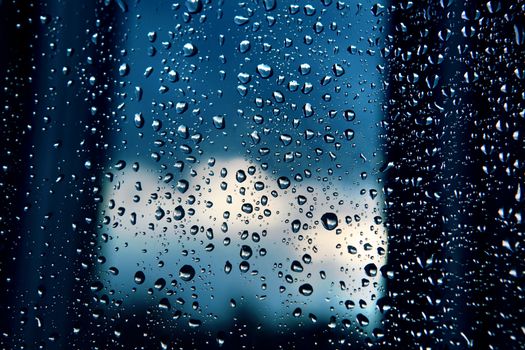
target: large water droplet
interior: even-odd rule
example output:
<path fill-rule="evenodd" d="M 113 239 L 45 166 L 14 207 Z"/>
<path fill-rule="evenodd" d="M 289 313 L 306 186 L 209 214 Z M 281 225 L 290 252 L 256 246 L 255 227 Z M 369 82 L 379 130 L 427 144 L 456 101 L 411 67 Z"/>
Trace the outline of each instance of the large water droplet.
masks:
<path fill-rule="evenodd" d="M 175 220 L 181 220 L 183 219 L 185 215 L 185 211 L 183 207 L 180 205 L 174 209 L 174 215 L 173 215 Z"/>
<path fill-rule="evenodd" d="M 277 182 L 280 189 L 286 189 L 290 186 L 291 182 L 290 181 L 287 177 L 283 176 L 282 176 L 278 178 Z"/>
<path fill-rule="evenodd" d="M 236 173 L 236 180 L 240 183 L 244 182 L 246 180 L 247 176 L 244 170 L 238 170 Z"/>
<path fill-rule="evenodd" d="M 135 283 L 139 284 L 139 285 L 144 283 L 145 279 L 145 274 L 141 271 L 137 271 L 134 276 L 134 279 Z"/>
<path fill-rule="evenodd" d="M 182 179 L 178 181 L 176 186 L 177 190 L 181 193 L 185 193 L 189 188 L 189 182 L 186 180 Z"/>
<path fill-rule="evenodd" d="M 183 47 L 183 55 L 186 57 L 191 57 L 198 53 L 197 47 L 190 43 L 186 43 Z"/>
<path fill-rule="evenodd" d="M 273 72 L 272 68 L 268 65 L 264 64 L 259 64 L 256 69 L 257 72 L 262 78 L 266 79 L 272 76 Z"/>
<path fill-rule="evenodd" d="M 336 77 L 339 77 L 345 74 L 345 70 L 344 69 L 341 65 L 337 64 L 334 64 L 332 67 L 332 69 Z"/>
<path fill-rule="evenodd" d="M 368 325 L 369 323 L 369 321 L 367 317 L 360 313 L 356 317 L 356 319 L 360 326 L 364 327 Z"/>
<path fill-rule="evenodd" d="M 327 230 L 334 230 L 338 225 L 338 218 L 335 213 L 329 212 L 326 213 L 321 216 L 321 220 L 323 227 Z"/>
<path fill-rule="evenodd" d="M 366 275 L 370 277 L 375 277 L 377 274 L 377 266 L 373 263 L 368 263 L 364 268 Z"/>
<path fill-rule="evenodd" d="M 291 270 L 294 272 L 301 272 L 303 271 L 303 267 L 301 263 L 299 261 L 295 260 L 294 260 L 291 265 Z"/>
<path fill-rule="evenodd" d="M 345 119 L 348 121 L 353 121 L 355 119 L 356 115 L 355 111 L 348 109 L 350 110 L 345 110 L 343 114 Z"/>
<path fill-rule="evenodd" d="M 144 124 L 144 119 L 141 113 L 136 113 L 134 117 L 134 122 L 136 127 L 138 128 L 142 128 Z"/>
<path fill-rule="evenodd" d="M 163 298 L 159 301 L 159 305 L 158 305 L 160 309 L 168 310 L 171 309 L 171 305 L 168 299 L 167 298 Z"/>
<path fill-rule="evenodd" d="M 127 75 L 128 73 L 129 75 L 129 65 L 126 63 L 124 63 L 120 65 L 119 70 L 119 75 L 122 77 Z"/>
<path fill-rule="evenodd" d="M 249 214 L 253 212 L 253 205 L 249 203 L 243 203 L 241 207 L 241 209 L 244 213 Z"/>
<path fill-rule="evenodd" d="M 212 118 L 213 124 L 216 129 L 224 129 L 225 127 L 225 120 L 224 116 L 220 115 L 217 115 Z"/>
<path fill-rule="evenodd" d="M 163 289 L 165 287 L 166 283 L 165 279 L 161 278 L 159 278 L 155 283 L 154 285 L 155 289 L 159 290 L 159 291 Z"/>
<path fill-rule="evenodd" d="M 242 16 L 235 16 L 234 19 L 234 23 L 240 26 L 241 26 L 249 22 L 249 18 Z"/>
<path fill-rule="evenodd" d="M 247 260 L 252 256 L 253 252 L 250 246 L 246 245 L 242 245 L 240 252 L 240 255 L 242 259 Z"/>
<path fill-rule="evenodd" d="M 161 220 L 164 216 L 165 214 L 164 210 L 160 207 L 157 207 L 156 211 L 155 212 L 155 217 L 157 220 Z"/>
<path fill-rule="evenodd" d="M 301 227 L 301 223 L 300 220 L 296 219 L 294 220 L 293 220 L 291 224 L 292 228 L 292 232 L 294 233 L 298 233 L 299 232 Z"/>
<path fill-rule="evenodd" d="M 250 41 L 246 40 L 244 40 L 240 42 L 239 46 L 239 50 L 241 53 L 245 53 L 249 51 L 251 47 L 251 45 Z"/>
<path fill-rule="evenodd" d="M 276 0 L 263 0 L 263 4 L 265 8 L 266 11 L 271 11 L 275 9 L 276 5 Z"/>
<path fill-rule="evenodd" d="M 224 271 L 227 275 L 228 274 L 231 272 L 232 268 L 232 264 L 228 261 L 227 260 L 224 267 Z"/>
<path fill-rule="evenodd" d="M 354 130 L 350 129 L 346 129 L 344 132 L 345 138 L 349 141 L 350 141 L 354 138 L 355 134 Z"/>
<path fill-rule="evenodd" d="M 299 73 L 302 75 L 307 75 L 311 72 L 311 68 L 310 64 L 306 63 L 301 63 L 299 67 Z"/>
<path fill-rule="evenodd" d="M 200 0 L 186 0 L 185 2 L 185 6 L 188 12 L 191 13 L 197 13 L 201 11 L 203 6 L 202 5 L 202 1 Z"/>
<path fill-rule="evenodd" d="M 180 278 L 184 281 L 189 281 L 193 279 L 195 275 L 195 269 L 190 265 L 185 265 L 181 267 L 179 271 L 179 278 Z"/>
<path fill-rule="evenodd" d="M 306 296 L 310 296 L 313 292 L 313 288 L 310 284 L 306 283 L 299 287 L 299 291 L 302 295 Z"/>

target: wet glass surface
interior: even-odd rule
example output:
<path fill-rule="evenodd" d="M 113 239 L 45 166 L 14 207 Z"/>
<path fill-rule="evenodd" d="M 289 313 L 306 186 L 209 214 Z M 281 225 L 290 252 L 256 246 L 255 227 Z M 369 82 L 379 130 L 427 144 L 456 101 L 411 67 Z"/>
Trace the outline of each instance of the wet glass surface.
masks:
<path fill-rule="evenodd" d="M 3 152 L 0 185 L 3 201 L 0 231 L 2 317 L 0 343 L 5 349 L 290 349 L 435 348 L 518 349 L 524 347 L 523 307 L 523 226 L 524 20 L 524 2 L 376 1 L 186 0 L 182 1 L 109 0 L 88 2 L 4 0 L 0 1 L 2 117 Z"/>

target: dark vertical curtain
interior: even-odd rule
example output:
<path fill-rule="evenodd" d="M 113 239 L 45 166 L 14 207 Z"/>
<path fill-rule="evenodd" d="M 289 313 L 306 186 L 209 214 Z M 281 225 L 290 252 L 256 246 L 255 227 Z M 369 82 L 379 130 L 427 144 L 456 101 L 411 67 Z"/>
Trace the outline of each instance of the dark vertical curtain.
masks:
<path fill-rule="evenodd" d="M 114 7 L 101 2 L 53 1 L 4 1 L 0 4 L 2 53 L 0 57 L 2 100 L 2 176 L 0 189 L 3 201 L 0 255 L 1 262 L 2 348 L 8 349 L 23 348 L 69 348 L 83 337 L 75 336 L 74 330 L 80 323 L 87 324 L 85 309 L 89 302 L 89 275 L 96 238 L 95 220 L 97 199 L 107 132 L 107 123 L 113 90 L 112 63 L 109 59 L 113 54 Z M 94 89 L 88 81 L 94 75 L 106 89 Z"/>
<path fill-rule="evenodd" d="M 388 166 L 384 167 L 389 237 L 389 265 L 384 268 L 385 275 L 389 275 L 388 296 L 379 305 L 391 307 L 386 319 L 386 345 L 403 348 L 409 343 L 419 348 L 432 347 L 448 349 L 473 348 L 519 348 L 523 341 L 523 269 L 522 224 L 524 89 L 523 2 L 395 1 L 390 8 L 391 22 L 387 54 L 389 72 L 388 87 L 388 115 L 383 124 Z"/>

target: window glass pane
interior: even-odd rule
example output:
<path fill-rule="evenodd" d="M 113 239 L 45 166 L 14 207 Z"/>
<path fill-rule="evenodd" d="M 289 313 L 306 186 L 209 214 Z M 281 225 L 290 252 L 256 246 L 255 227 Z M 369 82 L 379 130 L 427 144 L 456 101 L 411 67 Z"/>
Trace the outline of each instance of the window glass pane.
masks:
<path fill-rule="evenodd" d="M 16 1 L 0 0 L 2 117 L 3 154 L 0 187 L 4 201 L 0 229 L 2 318 L 0 344 L 7 349 L 66 349 L 335 348 L 523 348 L 525 336 L 520 316 L 523 312 L 523 189 L 524 51 L 524 2 L 387 1 L 181 0 Z"/>

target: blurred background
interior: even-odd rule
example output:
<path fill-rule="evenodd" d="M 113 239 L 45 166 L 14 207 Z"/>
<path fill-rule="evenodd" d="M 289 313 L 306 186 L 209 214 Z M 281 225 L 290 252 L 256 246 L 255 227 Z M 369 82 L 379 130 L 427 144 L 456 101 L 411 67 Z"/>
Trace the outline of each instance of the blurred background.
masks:
<path fill-rule="evenodd" d="M 219 1 L 212 0 L 160 1 L 4 1 L 0 1 L 2 94 L 2 169 L 0 185 L 4 202 L 0 223 L 2 316 L 0 345 L 5 349 L 296 348 L 522 348 L 524 343 L 523 308 L 523 191 L 524 51 L 524 2 L 377 1 Z"/>

